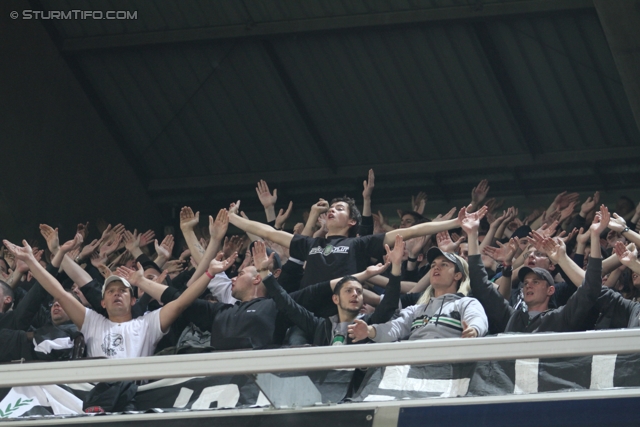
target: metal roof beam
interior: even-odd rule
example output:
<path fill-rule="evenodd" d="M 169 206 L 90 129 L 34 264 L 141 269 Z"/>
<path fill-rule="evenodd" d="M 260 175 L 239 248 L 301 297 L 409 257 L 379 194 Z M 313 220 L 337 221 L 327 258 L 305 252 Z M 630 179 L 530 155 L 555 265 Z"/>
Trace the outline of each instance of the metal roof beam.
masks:
<path fill-rule="evenodd" d="M 193 177 L 151 180 L 148 190 L 154 192 L 170 190 L 209 188 L 220 188 L 238 185 L 254 185 L 259 179 L 264 179 L 270 182 L 295 182 L 316 181 L 321 177 L 331 180 L 350 179 L 363 176 L 363 171 L 370 167 L 374 169 L 377 175 L 419 174 L 443 172 L 450 172 L 454 170 L 475 170 L 497 168 L 533 167 L 537 168 L 563 164 L 583 166 L 580 162 L 587 162 L 611 160 L 626 160 L 639 157 L 637 147 L 625 147 L 590 150 L 544 153 L 538 155 L 534 163 L 529 154 L 455 159 L 444 159 L 399 163 L 384 163 L 369 165 L 339 166 L 334 170 L 326 168 L 227 174 L 216 176 Z"/>
<path fill-rule="evenodd" d="M 593 0 L 521 0 L 498 3 L 484 4 L 480 3 L 464 6 L 434 8 L 363 14 L 262 22 L 249 22 L 241 24 L 165 31 L 155 31 L 127 34 L 118 34 L 88 37 L 68 38 L 62 42 L 62 51 L 69 53 L 105 49 L 203 41 L 211 40 L 269 36 L 296 33 L 302 33 L 372 27 L 380 27 L 438 21 L 474 20 L 535 13 L 549 13 L 574 10 L 593 9 Z"/>

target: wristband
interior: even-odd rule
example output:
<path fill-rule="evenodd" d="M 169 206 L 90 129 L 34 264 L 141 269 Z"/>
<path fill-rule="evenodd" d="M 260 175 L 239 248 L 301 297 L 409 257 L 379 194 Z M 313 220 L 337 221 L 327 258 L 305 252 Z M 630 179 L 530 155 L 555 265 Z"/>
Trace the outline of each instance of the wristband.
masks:
<path fill-rule="evenodd" d="M 413 258 L 409 257 L 408 256 L 407 261 L 415 263 L 416 261 L 417 263 L 417 258 Z"/>
<path fill-rule="evenodd" d="M 513 269 L 511 265 L 507 266 L 506 265 L 502 271 L 503 278 L 504 277 L 508 278 L 512 277 Z"/>
<path fill-rule="evenodd" d="M 259 273 L 270 270 L 266 267 L 264 268 L 258 269 L 257 272 Z"/>
<path fill-rule="evenodd" d="M 212 279 L 215 277 L 209 273 L 208 270 L 205 272 L 207 276 L 211 279 Z"/>

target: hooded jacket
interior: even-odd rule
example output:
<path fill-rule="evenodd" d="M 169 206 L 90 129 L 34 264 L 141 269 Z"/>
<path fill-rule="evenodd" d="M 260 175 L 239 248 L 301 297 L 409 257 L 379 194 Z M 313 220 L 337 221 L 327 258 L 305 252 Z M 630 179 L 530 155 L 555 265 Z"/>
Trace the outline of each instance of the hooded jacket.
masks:
<path fill-rule="evenodd" d="M 430 299 L 428 303 L 408 307 L 402 310 L 399 317 L 387 323 L 374 325 L 376 331 L 375 342 L 389 342 L 406 339 L 413 340 L 418 340 L 440 338 L 460 338 L 463 330 L 462 321 L 475 328 L 480 336 L 484 336 L 488 329 L 488 321 L 482 306 L 475 298 L 467 297 L 461 294 L 446 294 L 439 297 Z"/>

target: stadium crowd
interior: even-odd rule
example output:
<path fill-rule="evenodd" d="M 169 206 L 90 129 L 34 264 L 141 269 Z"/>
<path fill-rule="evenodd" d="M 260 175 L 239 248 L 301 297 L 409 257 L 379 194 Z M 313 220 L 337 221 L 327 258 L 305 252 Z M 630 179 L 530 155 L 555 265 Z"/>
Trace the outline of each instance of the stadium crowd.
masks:
<path fill-rule="evenodd" d="M 598 192 L 582 201 L 577 193 L 560 192 L 548 206 L 522 214 L 516 206 L 504 209 L 496 199 L 487 199 L 490 184 L 485 180 L 472 189 L 470 205 L 429 218 L 425 216 L 426 194 L 412 198 L 412 210 L 398 210 L 399 225 L 394 227 L 371 208 L 376 176 L 371 170 L 363 184 L 362 205 L 348 197 L 314 203 L 302 221 L 287 231 L 293 204 L 276 214 L 277 193 L 261 180 L 255 191 L 266 212 L 266 221 L 251 220 L 241 211 L 239 200 L 208 219 L 208 226 L 201 227 L 199 214 L 186 206 L 180 211 L 180 236 L 165 235 L 159 242 L 151 230 L 144 233 L 99 221 L 100 237 L 91 239 L 88 224 L 79 224 L 74 239 L 60 243 L 57 229 L 40 224 L 41 241 L 5 242 L 0 255 L 0 362 L 23 360 L 51 361 L 85 357 L 125 358 L 167 354 L 306 345 L 345 345 L 439 338 L 474 338 L 506 332 L 534 333 L 634 327 L 640 324 L 640 264 L 638 258 L 640 207 L 624 196 L 612 210 L 600 204 Z M 240 236 L 227 236 L 230 223 L 246 233 Z"/>

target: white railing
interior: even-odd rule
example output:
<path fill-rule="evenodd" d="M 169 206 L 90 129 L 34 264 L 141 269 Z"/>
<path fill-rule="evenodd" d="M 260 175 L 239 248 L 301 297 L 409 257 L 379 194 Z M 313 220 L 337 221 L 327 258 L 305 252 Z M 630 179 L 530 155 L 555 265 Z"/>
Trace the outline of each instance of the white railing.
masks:
<path fill-rule="evenodd" d="M 474 339 L 449 339 L 380 344 L 352 345 L 337 347 L 312 347 L 251 351 L 240 351 L 113 360 L 101 359 L 58 362 L 4 365 L 0 377 L 0 387 L 106 381 L 152 379 L 181 377 L 278 372 L 437 363 L 451 363 L 490 360 L 509 360 L 527 358 L 564 357 L 603 354 L 619 354 L 640 352 L 640 328 L 627 330 L 597 331 L 569 333 L 507 335 Z"/>

